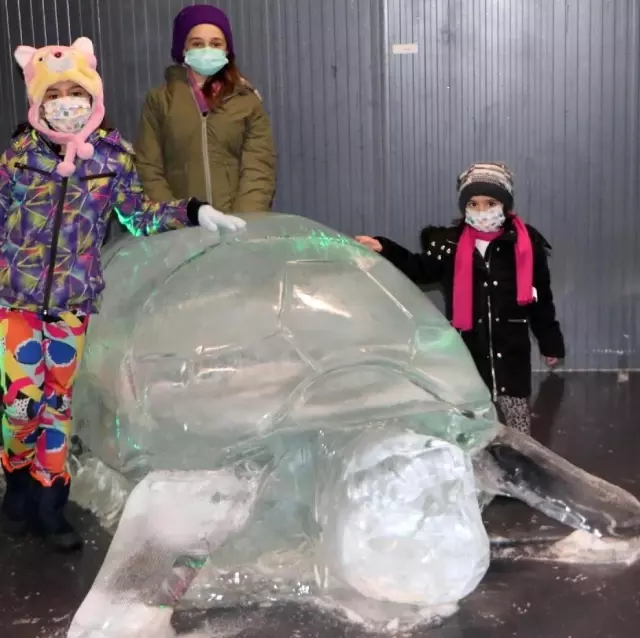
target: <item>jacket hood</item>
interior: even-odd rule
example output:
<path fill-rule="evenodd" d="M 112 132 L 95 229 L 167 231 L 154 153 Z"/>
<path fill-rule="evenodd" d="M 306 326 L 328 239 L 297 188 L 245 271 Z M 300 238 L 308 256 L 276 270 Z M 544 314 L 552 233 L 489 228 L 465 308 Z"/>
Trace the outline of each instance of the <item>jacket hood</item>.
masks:
<path fill-rule="evenodd" d="M 165 70 L 165 80 L 167 84 L 173 84 L 177 82 L 188 83 L 188 79 L 187 70 L 183 65 L 176 64 L 169 67 Z"/>

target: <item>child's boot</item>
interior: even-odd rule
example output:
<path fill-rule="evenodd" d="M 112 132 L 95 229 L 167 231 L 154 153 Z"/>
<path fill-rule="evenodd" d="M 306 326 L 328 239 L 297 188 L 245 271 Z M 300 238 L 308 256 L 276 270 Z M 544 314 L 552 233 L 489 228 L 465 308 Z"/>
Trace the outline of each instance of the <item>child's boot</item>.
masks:
<path fill-rule="evenodd" d="M 30 470 L 29 467 L 22 468 L 9 471 L 3 466 L 6 488 L 0 509 L 0 526 L 5 533 L 12 536 L 21 536 L 26 533 L 28 525 L 27 506 L 31 484 Z"/>
<path fill-rule="evenodd" d="M 32 518 L 31 522 L 34 532 L 43 538 L 55 551 L 66 552 L 78 551 L 83 548 L 84 541 L 64 516 L 64 509 L 69 499 L 70 485 L 69 480 L 65 481 L 64 477 L 59 477 L 53 481 L 51 486 L 45 486 L 32 477 L 29 509 Z"/>

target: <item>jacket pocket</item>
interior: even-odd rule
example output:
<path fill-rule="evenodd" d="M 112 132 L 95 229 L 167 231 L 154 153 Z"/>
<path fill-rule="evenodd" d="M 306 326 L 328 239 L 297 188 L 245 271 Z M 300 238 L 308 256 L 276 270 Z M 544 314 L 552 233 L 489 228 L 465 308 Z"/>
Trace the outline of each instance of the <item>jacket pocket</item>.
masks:
<path fill-rule="evenodd" d="M 16 163 L 15 165 L 17 169 L 26 171 L 30 171 L 46 176 L 52 176 L 52 173 L 48 171 L 22 163 Z"/>
<path fill-rule="evenodd" d="M 83 302 L 89 300 L 93 300 L 98 297 L 104 288 L 104 281 L 102 271 L 101 259 L 99 254 L 92 252 L 86 257 L 85 270 L 86 283 L 85 284 L 84 292 L 78 301 Z"/>
<path fill-rule="evenodd" d="M 117 173 L 112 171 L 113 172 L 108 172 L 91 175 L 85 175 L 79 178 L 81 182 L 82 181 L 87 181 L 101 179 L 112 178 L 117 177 Z"/>
<path fill-rule="evenodd" d="M 104 278 L 100 275 L 98 276 L 90 277 L 88 281 L 88 297 L 92 302 L 99 297 L 103 291 L 105 287 Z"/>
<path fill-rule="evenodd" d="M 229 189 L 231 200 L 231 204 L 232 206 L 238 194 L 240 178 L 240 170 L 239 166 L 229 164 L 225 164 L 225 171 L 227 179 L 227 183 L 229 184 Z"/>
<path fill-rule="evenodd" d="M 0 269 L 0 286 L 10 290 L 15 294 L 30 302 L 38 304 L 42 303 L 42 292 L 48 260 L 45 258 L 47 249 L 43 244 L 30 244 L 22 247 L 9 258 L 3 250 L 2 264 L 7 265 Z M 19 268 L 12 264 L 20 264 Z"/>
<path fill-rule="evenodd" d="M 531 346 L 530 337 L 529 322 L 527 318 L 509 318 L 502 324 L 502 328 L 498 330 L 496 335 L 502 343 L 502 347 L 506 353 L 516 354 L 529 352 Z"/>
<path fill-rule="evenodd" d="M 226 163 L 218 162 L 214 160 L 211 164 L 212 205 L 217 209 L 226 212 L 231 211 L 234 202 L 237 195 L 239 182 L 239 168 Z"/>

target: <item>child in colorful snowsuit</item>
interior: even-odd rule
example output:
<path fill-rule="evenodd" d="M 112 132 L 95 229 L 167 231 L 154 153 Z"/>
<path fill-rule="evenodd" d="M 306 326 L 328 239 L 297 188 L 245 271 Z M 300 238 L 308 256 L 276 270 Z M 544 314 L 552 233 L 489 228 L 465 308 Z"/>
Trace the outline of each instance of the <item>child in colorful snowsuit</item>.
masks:
<path fill-rule="evenodd" d="M 359 242 L 384 256 L 415 283 L 423 285 L 441 283 L 444 291 L 447 317 L 462 336 L 507 425 L 528 433 L 531 425 L 529 402 L 532 377 L 530 328 L 536 338 L 540 351 L 549 367 L 555 367 L 565 355 L 564 339 L 556 317 L 547 258 L 550 247 L 540 233 L 522 221 L 513 211 L 514 199 L 513 177 L 506 165 L 494 163 L 473 164 L 457 178 L 458 205 L 464 217 L 452 227 L 427 227 L 422 232 L 422 253 L 414 254 L 387 238 L 356 237 Z"/>
<path fill-rule="evenodd" d="M 29 101 L 29 126 L 15 136 L 0 160 L 0 355 L 4 413 L 2 422 L 4 445 L 1 461 L 7 484 L 0 515 L 3 528 L 14 535 L 32 531 L 46 538 L 58 550 L 74 550 L 82 547 L 82 539 L 64 517 L 63 510 L 69 496 L 70 480 L 66 465 L 70 429 L 72 388 L 83 350 L 89 316 L 97 311 L 104 286 L 100 251 L 112 211 L 116 210 L 121 221 L 135 234 L 146 235 L 199 224 L 213 231 L 219 226 L 236 231 L 244 226 L 244 221 L 220 213 L 195 199 L 160 204 L 149 201 L 144 195 L 135 167 L 132 148 L 116 130 L 103 130 L 104 106 L 103 87 L 91 41 L 81 37 L 70 46 L 18 47 L 15 56 L 24 73 Z"/>

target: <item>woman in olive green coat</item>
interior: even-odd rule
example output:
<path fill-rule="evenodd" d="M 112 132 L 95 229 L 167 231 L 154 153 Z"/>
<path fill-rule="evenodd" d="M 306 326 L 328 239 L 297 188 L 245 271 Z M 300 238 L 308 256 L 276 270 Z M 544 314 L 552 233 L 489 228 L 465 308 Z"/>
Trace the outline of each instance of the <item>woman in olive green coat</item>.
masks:
<path fill-rule="evenodd" d="M 136 146 L 137 166 L 146 194 L 154 201 L 170 201 L 189 196 L 210 202 L 213 207 L 225 213 L 262 212 L 270 210 L 275 190 L 275 155 L 269 121 L 258 94 L 239 73 L 236 66 L 231 28 L 227 17 L 222 11 L 210 5 L 187 6 L 175 17 L 172 56 L 177 64 L 167 69 L 164 85 L 149 92 L 143 109 Z"/>

